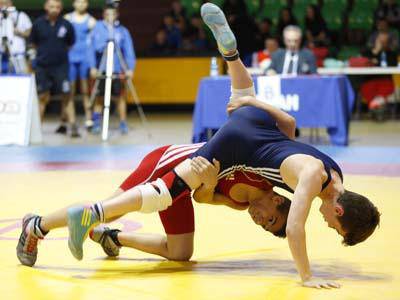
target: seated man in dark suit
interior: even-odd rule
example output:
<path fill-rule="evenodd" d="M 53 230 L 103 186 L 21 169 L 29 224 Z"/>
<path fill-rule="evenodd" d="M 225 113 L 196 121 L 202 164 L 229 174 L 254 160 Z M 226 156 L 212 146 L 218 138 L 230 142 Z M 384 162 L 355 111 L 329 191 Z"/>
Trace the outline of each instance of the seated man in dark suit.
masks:
<path fill-rule="evenodd" d="M 304 48 L 300 48 L 301 44 L 302 34 L 301 29 L 297 26 L 290 25 L 284 28 L 283 34 L 284 36 L 285 49 L 280 49 L 273 53 L 271 65 L 266 71 L 267 75 L 283 74 L 286 75 L 313 74 L 317 72 L 316 61 L 314 54 L 308 49 Z"/>

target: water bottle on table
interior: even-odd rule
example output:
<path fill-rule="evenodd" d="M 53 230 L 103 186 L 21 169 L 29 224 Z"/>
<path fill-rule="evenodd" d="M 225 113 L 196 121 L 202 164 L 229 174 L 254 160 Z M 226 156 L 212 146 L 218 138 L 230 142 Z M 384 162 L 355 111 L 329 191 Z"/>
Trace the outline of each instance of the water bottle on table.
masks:
<path fill-rule="evenodd" d="M 210 68 L 210 77 L 215 77 L 219 75 L 218 66 L 218 62 L 216 57 L 212 57 L 211 59 Z"/>
<path fill-rule="evenodd" d="M 385 52 L 383 51 L 381 54 L 380 66 L 382 67 L 386 67 L 388 66 L 387 61 L 387 56 Z"/>

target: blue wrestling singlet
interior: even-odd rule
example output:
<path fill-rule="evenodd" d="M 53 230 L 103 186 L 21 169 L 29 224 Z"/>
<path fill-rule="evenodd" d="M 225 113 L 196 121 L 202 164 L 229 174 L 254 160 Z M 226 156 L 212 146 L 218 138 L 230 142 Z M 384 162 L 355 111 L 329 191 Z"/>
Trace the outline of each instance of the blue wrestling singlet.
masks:
<path fill-rule="evenodd" d="M 73 81 L 77 80 L 78 78 L 83 79 L 87 79 L 89 74 L 88 54 L 89 42 L 89 36 L 91 31 L 90 26 L 90 20 L 91 16 L 88 14 L 83 22 L 79 22 L 75 19 L 75 15 L 73 12 L 71 15 L 71 23 L 74 28 L 76 39 L 75 43 L 69 52 L 70 72 L 70 80 Z"/>
<path fill-rule="evenodd" d="M 213 158 L 217 159 L 221 165 L 221 170 L 218 179 L 223 178 L 237 170 L 242 170 L 255 173 L 261 175 L 274 185 L 282 188 L 290 192 L 294 191 L 284 183 L 280 174 L 280 167 L 283 161 L 288 157 L 295 154 L 303 154 L 312 156 L 322 161 L 329 177 L 323 185 L 322 190 L 328 185 L 331 179 L 330 170 L 335 170 L 343 180 L 341 169 L 333 159 L 311 146 L 306 144 L 291 140 L 279 130 L 274 119 L 269 114 L 262 110 L 251 106 L 244 106 L 233 112 L 227 122 L 219 130 L 212 139 L 196 152 L 191 157 L 200 156 L 207 158 L 211 163 Z"/>

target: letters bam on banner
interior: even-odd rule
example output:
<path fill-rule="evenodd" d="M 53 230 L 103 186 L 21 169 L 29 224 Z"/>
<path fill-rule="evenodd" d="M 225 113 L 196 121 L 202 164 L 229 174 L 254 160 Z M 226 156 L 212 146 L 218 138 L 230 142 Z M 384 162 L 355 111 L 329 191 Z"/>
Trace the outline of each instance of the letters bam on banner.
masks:
<path fill-rule="evenodd" d="M 33 76 L 0 76 L 0 145 L 17 145 L 26 146 L 32 143 L 41 143 L 42 140 L 39 111 L 35 80 Z"/>
<path fill-rule="evenodd" d="M 295 111 L 295 112 L 299 110 L 299 95 L 295 94 L 284 94 L 281 87 L 281 76 L 262 76 L 257 78 L 258 94 L 258 99 L 266 102 L 272 105 L 288 112 Z"/>

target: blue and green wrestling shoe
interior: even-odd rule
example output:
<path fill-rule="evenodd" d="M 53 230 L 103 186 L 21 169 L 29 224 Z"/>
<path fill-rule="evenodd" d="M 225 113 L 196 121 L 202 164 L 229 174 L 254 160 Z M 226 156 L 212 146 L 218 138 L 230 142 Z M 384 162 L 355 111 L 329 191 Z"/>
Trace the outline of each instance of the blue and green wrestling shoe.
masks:
<path fill-rule="evenodd" d="M 67 217 L 69 234 L 68 245 L 71 252 L 74 257 L 79 260 L 82 260 L 83 256 L 83 244 L 88 236 L 90 231 L 98 225 L 100 224 L 100 220 L 94 211 L 89 207 L 81 206 L 69 208 L 68 210 Z"/>
<path fill-rule="evenodd" d="M 237 48 L 237 44 L 235 36 L 230 28 L 223 12 L 219 7 L 214 4 L 210 3 L 204 3 L 201 8 L 201 15 L 203 20 L 212 32 L 217 42 L 220 51 L 222 55 L 226 55 L 230 53 L 235 52 Z"/>

